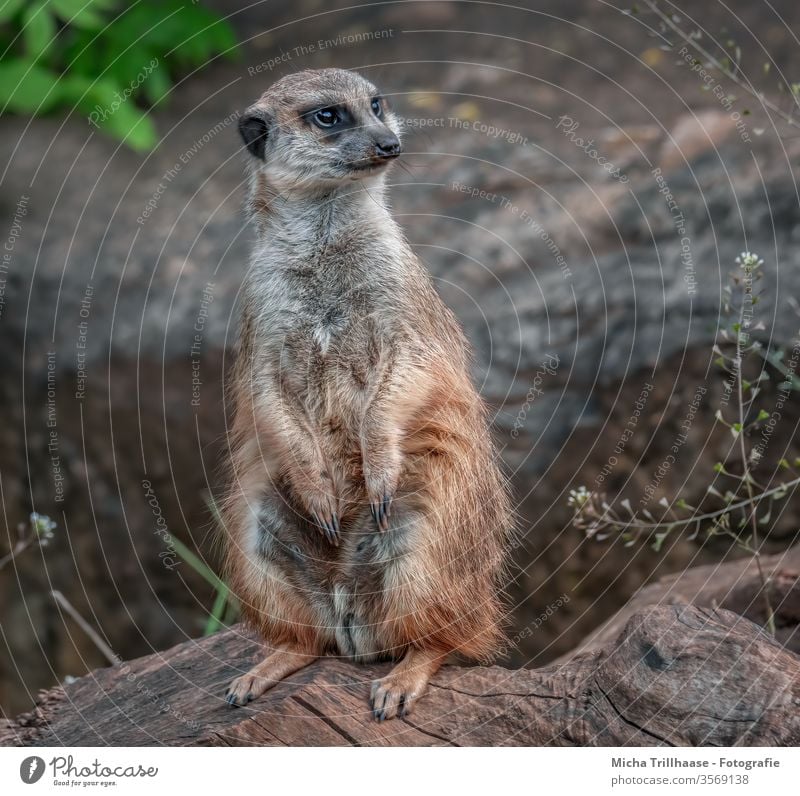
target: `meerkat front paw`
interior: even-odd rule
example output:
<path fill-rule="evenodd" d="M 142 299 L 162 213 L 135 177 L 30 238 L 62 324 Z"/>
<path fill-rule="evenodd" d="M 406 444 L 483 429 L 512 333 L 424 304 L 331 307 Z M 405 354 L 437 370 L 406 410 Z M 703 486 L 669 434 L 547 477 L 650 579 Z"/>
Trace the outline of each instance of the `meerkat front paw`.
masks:
<path fill-rule="evenodd" d="M 391 512 L 392 495 L 386 492 L 380 493 L 380 490 L 375 498 L 370 497 L 370 510 L 373 518 L 377 526 L 380 531 L 387 531 L 389 528 L 389 519 Z"/>
<path fill-rule="evenodd" d="M 375 469 L 367 473 L 365 479 L 371 514 L 379 530 L 384 532 L 389 529 L 389 518 L 391 514 L 392 504 L 397 487 L 399 467 Z"/>
<path fill-rule="evenodd" d="M 340 539 L 340 522 L 337 510 L 337 502 L 333 482 L 329 479 L 313 485 L 307 482 L 299 493 L 300 498 L 310 519 L 319 531 L 333 546 L 338 546 Z"/>
<path fill-rule="evenodd" d="M 303 511 L 325 538 L 333 545 L 338 546 L 340 538 L 340 522 L 338 512 L 337 490 L 329 471 L 320 460 L 298 459 L 287 469 L 293 493 L 296 497 Z"/>
<path fill-rule="evenodd" d="M 336 508 L 336 501 L 332 498 L 324 495 L 320 498 L 308 500 L 308 504 L 309 514 L 313 522 L 328 541 L 335 546 L 339 546 L 340 536 L 340 523 Z"/>

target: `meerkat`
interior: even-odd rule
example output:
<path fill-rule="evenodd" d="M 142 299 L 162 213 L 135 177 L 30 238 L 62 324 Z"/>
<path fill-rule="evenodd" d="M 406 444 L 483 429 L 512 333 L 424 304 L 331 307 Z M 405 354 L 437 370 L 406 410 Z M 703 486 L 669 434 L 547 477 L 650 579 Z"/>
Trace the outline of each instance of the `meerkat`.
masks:
<path fill-rule="evenodd" d="M 257 235 L 243 291 L 239 347 L 232 379 L 231 486 L 222 508 L 228 579 L 246 620 L 263 636 L 270 654 L 229 685 L 225 700 L 234 707 L 244 705 L 292 673 L 328 653 L 360 662 L 397 661 L 389 674 L 371 684 L 371 712 L 380 721 L 409 713 L 444 660 L 453 652 L 480 662 L 490 659 L 503 636 L 502 573 L 513 514 L 490 436 L 487 412 L 470 379 L 469 345 L 453 313 L 445 306 L 387 207 L 385 184 L 388 167 L 402 151 L 397 119 L 373 84 L 352 71 L 325 69 L 290 74 L 277 81 L 240 118 L 239 127 L 249 158 L 248 211 Z"/>

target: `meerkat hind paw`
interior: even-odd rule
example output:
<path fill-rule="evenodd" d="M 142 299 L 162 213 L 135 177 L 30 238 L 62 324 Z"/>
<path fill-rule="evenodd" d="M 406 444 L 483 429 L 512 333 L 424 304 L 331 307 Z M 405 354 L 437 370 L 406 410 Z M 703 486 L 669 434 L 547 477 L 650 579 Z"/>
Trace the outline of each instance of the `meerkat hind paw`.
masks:
<path fill-rule="evenodd" d="M 379 722 L 396 717 L 402 718 L 411 712 L 416 701 L 421 694 L 422 689 L 416 688 L 417 684 L 410 682 L 408 676 L 390 674 L 373 682 L 370 697 L 371 710 L 374 718 Z"/>
<path fill-rule="evenodd" d="M 228 704 L 233 707 L 242 707 L 260 696 L 276 683 L 268 678 L 256 676 L 249 672 L 234 679 L 228 687 L 225 694 L 225 699 Z"/>

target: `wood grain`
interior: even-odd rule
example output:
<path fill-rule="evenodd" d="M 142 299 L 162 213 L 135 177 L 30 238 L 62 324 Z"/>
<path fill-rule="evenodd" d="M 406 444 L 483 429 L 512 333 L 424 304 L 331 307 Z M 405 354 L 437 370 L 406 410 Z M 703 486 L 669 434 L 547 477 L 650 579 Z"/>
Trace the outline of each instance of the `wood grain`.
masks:
<path fill-rule="evenodd" d="M 800 660 L 750 621 L 730 611 L 682 605 L 646 607 L 629 618 L 615 640 L 599 649 L 583 652 L 564 663 L 537 670 L 509 670 L 498 667 L 443 668 L 411 717 L 378 724 L 366 709 L 369 681 L 387 671 L 388 665 L 363 667 L 331 658 L 320 661 L 286 680 L 246 708 L 228 708 L 222 697 L 226 684 L 258 655 L 258 643 L 239 627 L 122 665 L 96 671 L 68 685 L 42 693 L 36 710 L 0 725 L 0 743 L 7 745 L 287 745 L 296 746 L 633 745 L 794 745 L 800 743 Z"/>

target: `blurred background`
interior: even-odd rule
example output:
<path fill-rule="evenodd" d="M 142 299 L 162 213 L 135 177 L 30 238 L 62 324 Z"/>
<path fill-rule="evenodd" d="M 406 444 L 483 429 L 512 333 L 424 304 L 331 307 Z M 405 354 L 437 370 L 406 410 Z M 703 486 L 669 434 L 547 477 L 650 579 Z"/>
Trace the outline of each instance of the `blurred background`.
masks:
<path fill-rule="evenodd" d="M 768 442 L 750 462 L 760 489 L 795 477 L 797 394 L 793 360 L 800 322 L 793 299 L 800 287 L 800 212 L 798 204 L 800 6 L 793 0 L 632 3 L 575 0 L 497 5 L 487 2 L 257 2 L 121 0 L 6 0 L 0 7 L 0 148 L 2 152 L 2 259 L 0 263 L 0 707 L 7 716 L 29 709 L 38 690 L 103 665 L 160 650 L 236 621 L 236 607 L 219 578 L 213 499 L 220 494 L 227 410 L 222 394 L 236 336 L 236 307 L 252 235 L 243 218 L 244 159 L 236 129 L 237 115 L 283 73 L 330 66 L 360 70 L 381 88 L 404 123 L 406 157 L 390 177 L 394 213 L 475 347 L 474 376 L 491 409 L 497 443 L 514 490 L 520 533 L 509 581 L 509 666 L 541 666 L 572 649 L 642 586 L 664 573 L 749 554 L 729 533 L 673 531 L 658 539 L 575 528 L 569 490 L 600 492 L 615 511 L 662 512 L 662 498 L 712 510 L 730 497 L 722 484 L 738 433 Z M 754 370 L 760 408 L 751 427 L 736 430 L 726 372 L 715 366 L 735 259 L 746 250 L 765 260 L 751 330 L 764 347 Z M 759 527 L 765 551 L 786 550 L 797 537 L 798 510 L 790 494 Z"/>

